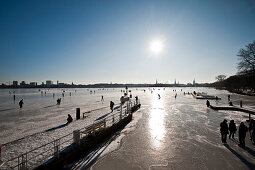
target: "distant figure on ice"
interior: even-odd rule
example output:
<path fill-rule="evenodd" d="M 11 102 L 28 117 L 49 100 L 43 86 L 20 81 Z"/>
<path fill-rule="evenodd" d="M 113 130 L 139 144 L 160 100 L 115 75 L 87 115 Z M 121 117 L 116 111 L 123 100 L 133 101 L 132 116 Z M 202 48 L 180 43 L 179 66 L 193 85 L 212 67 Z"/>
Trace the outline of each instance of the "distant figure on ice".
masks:
<path fill-rule="evenodd" d="M 228 101 L 230 101 L 230 95 L 228 95 Z"/>
<path fill-rule="evenodd" d="M 60 105 L 61 101 L 61 98 L 58 98 L 57 100 L 57 104 Z"/>
<path fill-rule="evenodd" d="M 177 92 L 175 95 L 175 100 L 177 97 Z"/>
<path fill-rule="evenodd" d="M 158 99 L 160 99 L 161 98 L 159 93 L 158 95 Z"/>
<path fill-rule="evenodd" d="M 101 99 L 101 101 L 104 101 L 104 98 L 102 94 Z"/>
<path fill-rule="evenodd" d="M 73 120 L 73 119 L 70 114 L 68 114 L 67 123 L 71 123 Z"/>
<path fill-rule="evenodd" d="M 229 103 L 229 106 L 233 106 L 233 104 L 231 100 Z"/>
<path fill-rule="evenodd" d="M 138 96 L 135 97 L 136 105 L 138 104 Z"/>
<path fill-rule="evenodd" d="M 110 101 L 110 106 L 111 112 L 113 112 L 114 102 Z"/>
<path fill-rule="evenodd" d="M 14 102 L 16 98 L 16 97 L 14 94 L 13 96 Z"/>
<path fill-rule="evenodd" d="M 216 101 L 218 101 L 218 97 L 216 95 Z"/>
<path fill-rule="evenodd" d="M 20 100 L 19 104 L 20 108 L 22 108 L 24 103 L 23 100 L 24 99 Z"/>
<path fill-rule="evenodd" d="M 240 102 L 240 107 L 242 107 L 242 99 Z"/>
<path fill-rule="evenodd" d="M 231 120 L 229 124 L 229 130 L 230 134 L 229 135 L 229 139 L 230 139 L 232 135 L 232 139 L 234 139 L 234 135 L 236 132 L 237 128 L 236 127 L 236 123 L 235 125 L 234 120 Z"/>
<path fill-rule="evenodd" d="M 227 121 L 225 118 L 222 123 L 221 121 L 220 127 L 221 137 L 222 143 L 228 143 L 226 142 L 227 136 L 228 132 L 229 134 L 228 130 L 228 126 Z"/>
<path fill-rule="evenodd" d="M 210 103 L 208 99 L 206 102 L 207 107 L 210 107 Z"/>
<path fill-rule="evenodd" d="M 239 146 L 244 147 L 245 147 L 245 141 L 246 133 L 248 130 L 248 128 L 243 124 L 245 123 L 241 122 L 239 128 Z"/>

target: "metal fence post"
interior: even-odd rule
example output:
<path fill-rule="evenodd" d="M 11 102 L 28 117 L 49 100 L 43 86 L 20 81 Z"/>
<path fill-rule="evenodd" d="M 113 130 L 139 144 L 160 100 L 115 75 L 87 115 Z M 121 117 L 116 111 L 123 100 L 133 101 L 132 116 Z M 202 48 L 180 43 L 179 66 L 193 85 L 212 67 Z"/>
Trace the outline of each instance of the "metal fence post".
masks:
<path fill-rule="evenodd" d="M 18 170 L 26 170 L 27 168 L 27 154 L 23 154 L 19 157 L 18 158 Z"/>
<path fill-rule="evenodd" d="M 54 139 L 54 156 L 58 158 L 59 158 L 60 144 L 60 139 L 56 139 L 55 141 Z"/>

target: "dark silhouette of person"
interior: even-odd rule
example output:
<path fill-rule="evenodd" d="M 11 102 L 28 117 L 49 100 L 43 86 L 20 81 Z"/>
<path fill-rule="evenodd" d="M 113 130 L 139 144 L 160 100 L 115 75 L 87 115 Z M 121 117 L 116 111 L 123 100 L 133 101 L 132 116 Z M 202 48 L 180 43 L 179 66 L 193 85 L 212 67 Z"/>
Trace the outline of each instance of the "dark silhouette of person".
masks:
<path fill-rule="evenodd" d="M 101 101 L 104 101 L 104 98 L 102 94 L 101 99 Z"/>
<path fill-rule="evenodd" d="M 20 108 L 22 108 L 24 103 L 23 100 L 24 99 L 20 100 L 19 104 Z"/>
<path fill-rule="evenodd" d="M 255 124 L 253 124 L 251 136 L 251 141 L 252 139 L 253 144 L 255 144 Z"/>
<path fill-rule="evenodd" d="M 218 97 L 216 95 L 216 100 L 218 100 Z"/>
<path fill-rule="evenodd" d="M 240 107 L 242 107 L 242 99 L 240 102 Z"/>
<path fill-rule="evenodd" d="M 246 133 L 248 130 L 248 128 L 243 124 L 245 123 L 241 122 L 239 128 L 239 146 L 244 147 L 245 147 L 245 141 Z"/>
<path fill-rule="evenodd" d="M 120 99 L 121 103 L 122 106 L 125 102 L 124 99 L 124 97 L 123 95 Z"/>
<path fill-rule="evenodd" d="M 16 97 L 14 94 L 13 96 L 14 102 L 16 98 Z"/>
<path fill-rule="evenodd" d="M 177 94 L 175 94 L 175 100 L 177 98 Z"/>
<path fill-rule="evenodd" d="M 135 97 L 136 103 L 137 105 L 138 103 L 138 96 Z"/>
<path fill-rule="evenodd" d="M 221 121 L 220 127 L 221 137 L 222 143 L 228 143 L 226 142 L 227 136 L 228 132 L 229 134 L 228 130 L 228 126 L 227 121 L 225 118 L 222 123 Z"/>
<path fill-rule="evenodd" d="M 73 119 L 70 114 L 68 114 L 67 123 L 71 123 L 73 120 Z"/>
<path fill-rule="evenodd" d="M 57 104 L 60 105 L 61 101 L 61 98 L 58 98 L 57 100 Z"/>
<path fill-rule="evenodd" d="M 113 112 L 114 102 L 110 101 L 110 106 L 111 112 Z"/>
<path fill-rule="evenodd" d="M 231 100 L 229 103 L 229 106 L 233 106 L 233 104 Z"/>
<path fill-rule="evenodd" d="M 230 95 L 228 95 L 228 101 L 230 101 Z"/>
<path fill-rule="evenodd" d="M 236 132 L 237 128 L 236 127 L 236 123 L 235 125 L 234 120 L 231 120 L 229 124 L 229 130 L 230 134 L 229 135 L 229 140 L 231 137 L 231 135 L 234 140 L 234 135 Z"/>
<path fill-rule="evenodd" d="M 206 102 L 207 107 L 210 107 L 210 103 L 208 99 Z"/>
<path fill-rule="evenodd" d="M 160 99 L 161 98 L 159 93 L 158 95 L 158 99 Z"/>
<path fill-rule="evenodd" d="M 254 128 L 253 128 L 255 125 L 255 123 L 253 119 L 252 118 L 249 124 L 249 129 L 250 139 L 252 139 L 252 132 Z"/>

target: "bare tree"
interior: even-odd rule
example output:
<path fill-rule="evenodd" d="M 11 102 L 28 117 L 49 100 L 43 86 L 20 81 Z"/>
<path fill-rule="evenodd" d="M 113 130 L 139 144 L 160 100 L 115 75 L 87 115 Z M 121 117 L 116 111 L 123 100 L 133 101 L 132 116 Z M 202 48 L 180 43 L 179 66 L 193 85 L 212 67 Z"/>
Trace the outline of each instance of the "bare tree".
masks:
<path fill-rule="evenodd" d="M 214 78 L 217 80 L 219 88 L 222 88 L 223 86 L 223 82 L 226 78 L 226 75 L 219 75 Z"/>
<path fill-rule="evenodd" d="M 225 80 L 226 79 L 226 75 L 219 75 L 214 78 L 219 82 L 221 82 Z"/>
<path fill-rule="evenodd" d="M 254 75 L 255 69 L 255 40 L 254 42 L 247 45 L 245 49 L 240 49 L 237 56 L 238 56 L 238 58 L 239 62 L 237 67 L 239 71 L 239 73 L 243 74 L 252 73 L 250 74 Z"/>

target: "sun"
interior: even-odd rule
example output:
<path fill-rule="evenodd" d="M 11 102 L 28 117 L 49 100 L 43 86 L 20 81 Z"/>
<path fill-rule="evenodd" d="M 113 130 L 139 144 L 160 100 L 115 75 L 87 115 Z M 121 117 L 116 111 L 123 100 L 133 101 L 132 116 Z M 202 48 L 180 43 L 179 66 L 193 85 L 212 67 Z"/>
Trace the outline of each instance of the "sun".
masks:
<path fill-rule="evenodd" d="M 152 53 L 158 55 L 156 54 L 160 54 L 163 50 L 163 44 L 162 40 L 158 39 L 156 39 L 152 41 L 151 40 L 149 48 Z"/>

